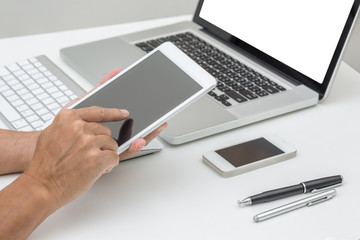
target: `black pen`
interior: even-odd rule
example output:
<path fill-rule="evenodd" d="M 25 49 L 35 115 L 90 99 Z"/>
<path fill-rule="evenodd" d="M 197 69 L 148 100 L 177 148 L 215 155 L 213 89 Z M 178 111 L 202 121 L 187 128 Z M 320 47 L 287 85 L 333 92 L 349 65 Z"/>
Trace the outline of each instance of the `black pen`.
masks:
<path fill-rule="evenodd" d="M 242 201 L 238 200 L 238 206 L 246 206 L 261 203 L 263 203 L 283 198 L 295 195 L 300 194 L 325 190 L 331 188 L 341 185 L 343 178 L 340 174 L 335 176 L 332 176 L 318 179 L 309 181 L 303 182 L 299 184 L 282 188 L 272 190 L 268 191 L 255 195 L 249 197 L 243 200 Z"/>

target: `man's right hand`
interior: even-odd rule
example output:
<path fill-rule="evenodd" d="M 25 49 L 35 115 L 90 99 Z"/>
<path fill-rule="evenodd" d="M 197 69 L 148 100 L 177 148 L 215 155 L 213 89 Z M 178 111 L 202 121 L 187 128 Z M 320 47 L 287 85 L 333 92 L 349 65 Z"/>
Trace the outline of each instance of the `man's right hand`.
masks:
<path fill-rule="evenodd" d="M 127 110 L 112 109 L 97 107 L 90 107 L 90 108 L 63 110 L 57 115 L 52 124 L 41 133 L 38 140 L 33 159 L 28 168 L 23 175 L 30 179 L 39 183 L 43 186 L 55 200 L 56 204 L 55 208 L 61 207 L 74 199 L 91 187 L 96 180 L 104 173 L 118 165 L 119 161 L 119 157 L 117 151 L 118 146 L 116 142 L 111 136 L 111 132 L 109 128 L 99 123 L 111 121 L 119 121 L 127 118 L 129 114 Z"/>

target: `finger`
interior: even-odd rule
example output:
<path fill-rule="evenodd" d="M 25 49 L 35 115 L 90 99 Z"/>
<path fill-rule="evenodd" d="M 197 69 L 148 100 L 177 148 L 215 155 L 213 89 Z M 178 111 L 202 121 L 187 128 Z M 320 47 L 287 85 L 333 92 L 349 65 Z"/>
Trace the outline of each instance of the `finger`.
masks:
<path fill-rule="evenodd" d="M 101 173 L 109 172 L 115 167 L 119 164 L 119 157 L 116 152 L 110 150 L 106 150 L 102 152 L 102 158 L 100 162 L 101 166 L 101 167 L 98 168 L 102 168 Z"/>
<path fill-rule="evenodd" d="M 119 155 L 119 161 L 121 161 L 129 158 L 134 156 L 138 154 L 143 147 L 145 146 L 146 142 L 144 139 L 137 139 L 132 143 L 128 149 Z"/>
<path fill-rule="evenodd" d="M 121 70 L 120 68 L 115 68 L 105 75 L 99 83 L 98 85 L 100 85 L 104 83 L 109 80 L 115 76 L 122 71 Z"/>
<path fill-rule="evenodd" d="M 83 108 L 79 109 L 76 110 L 81 118 L 85 121 L 90 122 L 102 122 L 119 121 L 125 119 L 129 116 L 129 112 L 127 110 L 123 110 L 112 108 L 108 108 L 98 107 L 94 106 L 94 107 Z"/>
<path fill-rule="evenodd" d="M 157 136 L 159 135 L 161 131 L 162 131 L 167 127 L 167 123 L 162 124 L 159 128 L 156 129 L 145 137 L 144 138 L 146 142 L 146 145 L 150 142 Z"/>
<path fill-rule="evenodd" d="M 84 95 L 80 97 L 76 97 L 76 98 L 72 100 L 62 107 L 62 109 L 66 109 L 72 105 L 76 102 L 80 100 L 82 97 L 86 95 L 85 93 Z"/>
<path fill-rule="evenodd" d="M 125 120 L 121 127 L 119 131 L 118 138 L 116 139 L 119 146 L 121 145 L 130 139 L 132 135 L 132 133 L 133 119 L 129 118 Z"/>
<path fill-rule="evenodd" d="M 111 132 L 110 128 L 104 125 L 99 123 L 90 122 L 85 125 L 85 129 L 90 132 L 94 134 L 95 135 L 102 135 L 111 136 Z"/>
<path fill-rule="evenodd" d="M 103 135 L 100 135 L 96 137 L 96 144 L 100 149 L 104 151 L 107 150 L 114 151 L 116 153 L 118 148 L 118 144 L 117 143 L 112 137 Z"/>
<path fill-rule="evenodd" d="M 65 109 L 72 105 L 76 102 L 78 101 L 85 96 L 92 92 L 98 87 L 115 76 L 122 71 L 121 70 L 120 68 L 115 68 L 103 77 L 101 81 L 92 89 L 81 96 L 74 99 L 69 102 L 64 106 L 63 105 L 62 109 Z"/>

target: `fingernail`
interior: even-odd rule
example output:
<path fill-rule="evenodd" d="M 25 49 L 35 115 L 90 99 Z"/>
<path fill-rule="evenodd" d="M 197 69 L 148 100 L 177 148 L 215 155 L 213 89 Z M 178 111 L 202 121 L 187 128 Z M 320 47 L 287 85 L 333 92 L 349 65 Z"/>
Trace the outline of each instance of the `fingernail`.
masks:
<path fill-rule="evenodd" d="M 127 116 L 129 115 L 129 111 L 124 109 L 119 110 L 123 113 L 121 114 Z"/>

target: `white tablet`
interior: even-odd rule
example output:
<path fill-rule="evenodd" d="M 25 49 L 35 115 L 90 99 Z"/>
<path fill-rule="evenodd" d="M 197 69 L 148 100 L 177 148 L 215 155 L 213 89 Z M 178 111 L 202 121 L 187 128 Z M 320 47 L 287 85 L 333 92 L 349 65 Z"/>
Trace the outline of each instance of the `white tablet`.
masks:
<path fill-rule="evenodd" d="M 165 122 L 176 113 L 215 87 L 216 83 L 216 79 L 208 73 L 174 45 L 170 43 L 164 43 L 117 75 L 83 98 L 69 107 L 74 109 L 95 106 L 111 108 L 127 109 L 130 113 L 129 118 L 123 121 L 117 122 L 102 123 L 111 129 L 112 137 L 117 141 L 119 146 L 118 151 L 119 154 L 127 149 L 134 140 L 144 137 Z"/>

